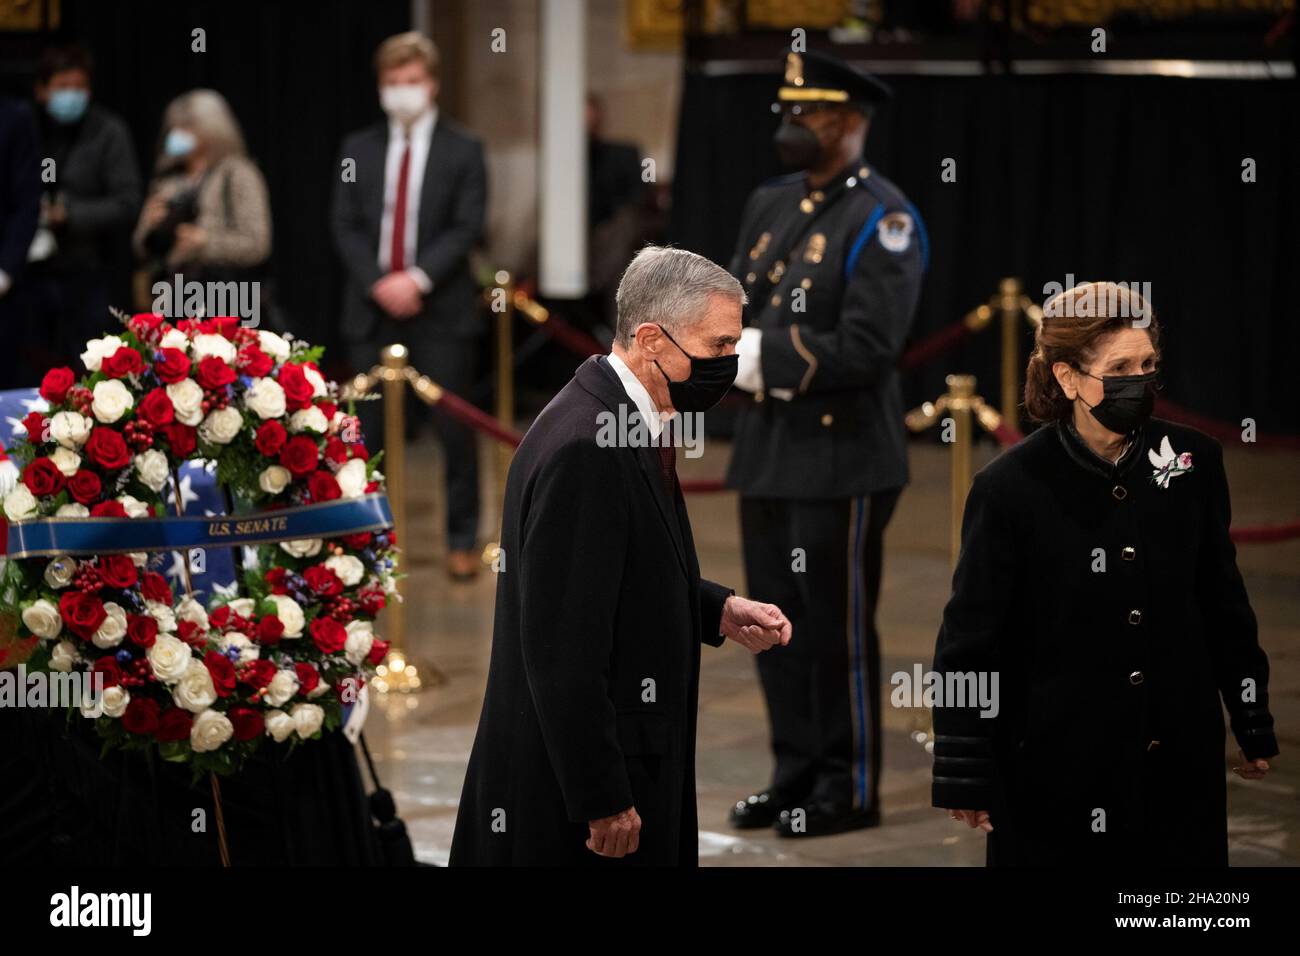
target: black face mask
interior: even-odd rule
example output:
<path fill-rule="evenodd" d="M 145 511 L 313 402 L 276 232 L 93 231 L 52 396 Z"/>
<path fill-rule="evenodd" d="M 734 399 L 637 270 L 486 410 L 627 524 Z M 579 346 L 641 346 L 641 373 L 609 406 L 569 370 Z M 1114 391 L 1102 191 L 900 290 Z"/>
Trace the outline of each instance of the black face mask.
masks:
<path fill-rule="evenodd" d="M 1109 431 L 1119 434 L 1127 434 L 1146 423 L 1152 413 L 1158 373 L 1154 372 L 1139 375 L 1098 377 L 1085 372 L 1090 377 L 1095 378 L 1103 383 L 1103 398 L 1096 406 L 1088 406 L 1094 418 Z"/>
<path fill-rule="evenodd" d="M 738 355 L 696 358 L 687 352 L 660 326 L 666 337 L 690 359 L 691 371 L 687 379 L 680 381 L 670 380 L 656 359 L 655 363 L 667 381 L 670 399 L 675 409 L 680 412 L 704 412 L 715 406 L 734 383 L 738 370 Z"/>
<path fill-rule="evenodd" d="M 809 169 L 816 165 L 820 157 L 821 151 L 820 141 L 812 130 L 802 124 L 790 122 L 782 122 L 778 127 L 773 140 L 779 160 L 785 167 L 798 170 Z"/>

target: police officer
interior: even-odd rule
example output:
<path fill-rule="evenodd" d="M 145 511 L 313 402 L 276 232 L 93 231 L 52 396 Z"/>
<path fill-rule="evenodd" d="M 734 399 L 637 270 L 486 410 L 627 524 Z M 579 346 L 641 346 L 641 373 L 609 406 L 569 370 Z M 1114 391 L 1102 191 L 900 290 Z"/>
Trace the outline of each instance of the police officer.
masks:
<path fill-rule="evenodd" d="M 762 185 L 748 200 L 731 269 L 749 296 L 736 385 L 753 395 L 739 419 L 727 483 L 740 492 L 744 557 L 750 594 L 785 608 L 799 639 L 757 659 L 769 713 L 776 772 L 769 787 L 735 804 L 730 819 L 737 828 L 775 827 L 783 837 L 815 836 L 873 826 L 879 822 L 881 674 L 875 612 L 881 575 L 882 535 L 908 476 L 901 395 L 895 367 L 914 315 L 927 256 L 927 240 L 918 213 L 900 190 L 863 161 L 862 148 L 874 107 L 891 95 L 885 84 L 830 55 L 789 53 L 776 107 L 784 114 L 774 141 L 782 161 L 799 172 Z"/>

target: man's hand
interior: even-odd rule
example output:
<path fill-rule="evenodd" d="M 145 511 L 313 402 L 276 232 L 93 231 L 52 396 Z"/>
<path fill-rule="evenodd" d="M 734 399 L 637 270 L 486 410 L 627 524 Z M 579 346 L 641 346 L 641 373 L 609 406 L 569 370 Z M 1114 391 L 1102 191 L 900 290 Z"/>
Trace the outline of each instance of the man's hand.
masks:
<path fill-rule="evenodd" d="M 965 823 L 971 828 L 978 828 L 983 830 L 987 833 L 991 833 L 994 829 L 989 821 L 989 812 L 984 810 L 959 810 L 949 809 L 948 812 L 951 818 Z"/>
<path fill-rule="evenodd" d="M 756 654 L 775 646 L 789 644 L 792 633 L 792 625 L 777 606 L 753 601 L 732 595 L 725 601 L 720 626 L 720 633 Z"/>
<path fill-rule="evenodd" d="M 408 319 L 418 314 L 422 305 L 422 294 L 414 279 L 405 272 L 390 272 L 377 281 L 371 288 L 371 296 L 393 319 Z"/>
<path fill-rule="evenodd" d="M 1244 779 L 1251 780 L 1262 779 L 1269 771 L 1270 765 L 1267 759 L 1246 760 L 1244 752 L 1239 749 L 1237 755 L 1239 763 L 1232 767 L 1232 771 Z"/>
<path fill-rule="evenodd" d="M 585 846 L 600 856 L 610 858 L 621 858 L 638 850 L 641 820 L 634 807 L 628 809 L 609 817 L 589 821 L 590 834 Z"/>

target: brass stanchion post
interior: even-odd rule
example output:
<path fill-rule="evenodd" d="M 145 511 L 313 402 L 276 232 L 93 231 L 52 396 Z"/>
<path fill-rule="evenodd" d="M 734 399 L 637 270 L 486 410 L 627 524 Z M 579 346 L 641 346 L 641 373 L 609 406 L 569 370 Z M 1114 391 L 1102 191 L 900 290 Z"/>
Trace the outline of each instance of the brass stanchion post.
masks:
<path fill-rule="evenodd" d="M 974 375 L 947 375 L 946 382 L 949 388 L 946 406 L 952 413 L 954 424 L 953 445 L 951 461 L 951 490 L 950 494 L 951 514 L 950 550 L 952 565 L 956 565 L 961 543 L 961 527 L 965 501 L 972 478 L 972 446 L 973 442 L 972 411 L 976 404 Z"/>
<path fill-rule="evenodd" d="M 999 289 L 998 305 L 1001 315 L 1001 397 L 1000 406 L 1004 420 L 1014 425 L 1018 422 L 1019 376 L 1019 345 L 1021 306 L 1021 287 L 1019 279 L 1011 277 L 1002 279 Z"/>
<path fill-rule="evenodd" d="M 516 308 L 514 283 L 509 271 L 499 270 L 494 276 L 502 295 L 494 297 L 493 310 L 495 315 L 496 353 L 496 391 L 495 416 L 504 429 L 513 429 L 515 404 L 514 391 L 514 370 L 513 327 Z M 482 554 L 483 564 L 493 565 L 499 553 L 500 528 L 503 511 L 507 475 L 512 458 L 513 450 L 503 443 L 497 441 L 495 450 L 498 511 L 498 533 L 496 540 L 488 542 Z M 499 309 L 495 301 L 501 301 Z"/>

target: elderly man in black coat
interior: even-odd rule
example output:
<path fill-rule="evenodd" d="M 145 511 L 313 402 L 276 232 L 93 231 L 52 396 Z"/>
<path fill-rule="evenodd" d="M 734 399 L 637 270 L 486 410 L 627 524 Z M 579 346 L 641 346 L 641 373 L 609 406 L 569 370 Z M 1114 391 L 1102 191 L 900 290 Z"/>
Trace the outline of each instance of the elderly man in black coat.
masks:
<path fill-rule="evenodd" d="M 721 267 L 684 250 L 648 247 L 636 255 L 618 287 L 618 331 L 611 355 L 589 359 L 535 421 L 513 460 L 507 483 L 493 645 L 486 696 L 461 800 L 451 855 L 451 865 L 574 865 L 620 860 L 628 863 L 693 866 L 698 861 L 694 765 L 700 646 L 733 639 L 755 652 L 790 641 L 791 626 L 777 607 L 736 597 L 729 589 L 700 578 L 687 511 L 675 476 L 673 438 L 685 414 L 697 415 L 716 402 L 733 381 L 744 291 Z"/>

